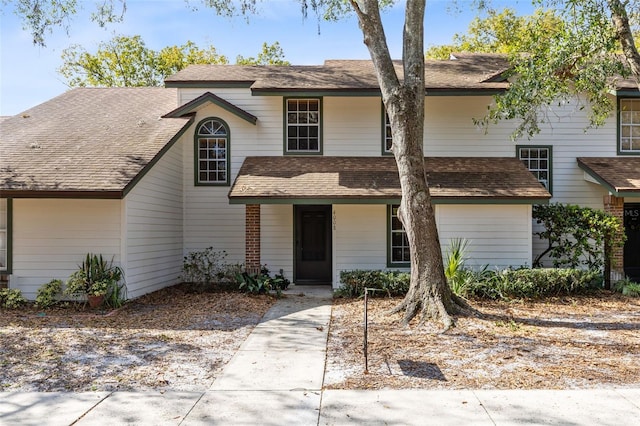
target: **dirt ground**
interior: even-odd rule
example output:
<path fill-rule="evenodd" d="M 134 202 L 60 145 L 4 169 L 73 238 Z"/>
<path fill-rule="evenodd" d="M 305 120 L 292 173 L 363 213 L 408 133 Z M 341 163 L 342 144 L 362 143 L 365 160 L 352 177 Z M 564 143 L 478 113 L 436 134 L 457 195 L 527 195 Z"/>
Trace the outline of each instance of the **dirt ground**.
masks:
<path fill-rule="evenodd" d="M 363 339 L 363 299 L 335 299 L 329 335 L 325 386 L 329 388 L 356 389 L 403 388 L 448 389 L 535 389 L 621 387 L 640 385 L 640 300 L 603 292 L 599 297 L 567 297 L 535 302 L 501 302 L 471 301 L 478 314 L 458 318 L 456 327 L 444 334 L 430 326 L 404 328 L 399 325 L 401 316 L 385 314 L 399 299 L 374 299 L 369 301 L 368 374 L 364 372 Z M 275 299 L 265 296 L 257 297 L 234 293 L 213 293 L 195 294 L 177 286 L 148 295 L 110 313 L 65 308 L 41 311 L 33 307 L 20 310 L 0 310 L 0 391 L 77 391 L 100 390 L 206 390 Z"/>
<path fill-rule="evenodd" d="M 458 318 L 456 327 L 443 334 L 429 326 L 404 328 L 400 326 L 401 315 L 390 316 L 385 313 L 401 299 L 370 299 L 368 307 L 368 375 L 364 370 L 363 300 L 335 300 L 328 349 L 328 359 L 325 386 L 331 388 L 364 389 L 397 388 L 454 389 L 559 389 L 640 386 L 640 300 L 604 292 L 597 297 L 589 296 L 558 298 L 535 302 L 503 302 L 471 301 L 478 313 L 472 316 Z"/>
<path fill-rule="evenodd" d="M 97 311 L 62 308 L 51 310 L 38 310 L 34 307 L 18 310 L 0 310 L 0 391 L 81 391 L 170 389 L 179 390 L 203 390 L 208 388 L 272 303 L 273 299 L 266 296 L 251 296 L 235 293 L 211 293 L 195 294 L 187 291 L 183 285 L 159 291 L 136 300 L 122 308 L 104 315 Z"/>

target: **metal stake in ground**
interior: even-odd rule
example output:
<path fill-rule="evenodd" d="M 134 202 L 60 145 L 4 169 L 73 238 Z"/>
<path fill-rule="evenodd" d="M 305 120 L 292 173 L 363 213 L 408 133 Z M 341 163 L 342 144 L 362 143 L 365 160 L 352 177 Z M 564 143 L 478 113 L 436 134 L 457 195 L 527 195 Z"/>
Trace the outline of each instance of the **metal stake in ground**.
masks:
<path fill-rule="evenodd" d="M 365 366 L 364 373 L 368 375 L 368 291 L 369 289 L 365 287 L 364 292 L 364 337 L 363 350 L 364 354 Z"/>

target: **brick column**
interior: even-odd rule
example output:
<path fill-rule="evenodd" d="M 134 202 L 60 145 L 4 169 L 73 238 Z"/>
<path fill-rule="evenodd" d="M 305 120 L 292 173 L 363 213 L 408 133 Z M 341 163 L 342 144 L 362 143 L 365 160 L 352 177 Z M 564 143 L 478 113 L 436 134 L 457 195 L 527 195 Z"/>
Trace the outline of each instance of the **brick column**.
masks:
<path fill-rule="evenodd" d="M 261 268 L 260 233 L 261 235 L 260 216 L 260 205 L 257 204 L 246 205 L 245 218 L 246 225 L 245 238 L 245 269 L 248 273 L 255 274 L 259 273 Z"/>
<path fill-rule="evenodd" d="M 616 245 L 612 251 L 610 264 L 605 266 L 605 287 L 609 289 L 611 280 L 615 281 L 624 277 L 624 247 L 621 245 Z M 617 197 L 613 195 L 607 195 L 603 197 L 604 211 L 620 219 L 624 224 L 624 197 Z"/>

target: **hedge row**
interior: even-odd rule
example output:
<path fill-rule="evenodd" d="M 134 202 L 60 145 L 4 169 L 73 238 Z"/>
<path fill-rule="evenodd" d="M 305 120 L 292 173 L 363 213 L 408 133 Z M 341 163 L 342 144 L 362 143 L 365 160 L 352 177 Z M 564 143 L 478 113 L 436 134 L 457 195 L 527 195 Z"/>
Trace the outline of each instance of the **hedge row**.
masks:
<path fill-rule="evenodd" d="M 532 269 L 522 268 L 492 271 L 488 270 L 478 271 L 465 270 L 458 272 L 463 275 L 462 279 L 456 277 L 465 284 L 457 286 L 456 291 L 460 296 L 492 299 L 515 298 L 539 298 L 552 296 L 584 293 L 602 286 L 602 276 L 600 272 L 577 269 L 540 268 Z M 405 272 L 374 270 L 355 270 L 351 271 L 343 271 L 340 275 L 343 286 L 336 292 L 336 296 L 349 297 L 359 297 L 363 295 L 365 287 L 378 290 L 372 294 L 380 296 L 398 296 L 403 295 L 408 291 L 410 280 L 410 274 Z"/>

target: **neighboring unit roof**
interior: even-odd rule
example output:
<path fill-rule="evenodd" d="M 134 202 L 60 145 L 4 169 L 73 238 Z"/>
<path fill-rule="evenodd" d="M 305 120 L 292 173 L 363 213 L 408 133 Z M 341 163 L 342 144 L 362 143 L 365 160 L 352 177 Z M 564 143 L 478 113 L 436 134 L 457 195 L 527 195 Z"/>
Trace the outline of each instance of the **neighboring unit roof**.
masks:
<path fill-rule="evenodd" d="M 140 88 L 82 88 L 74 89 L 22 113 L 0 122 L 0 195 L 7 196 L 97 197 L 120 198 L 140 175 L 147 169 L 185 128 L 192 118 L 161 118 L 162 114 L 175 108 L 177 101 L 177 91 L 173 89 L 144 87 Z"/>
<path fill-rule="evenodd" d="M 375 71 L 371 60 L 326 60 L 324 65 L 302 66 L 254 66 L 232 65 L 192 65 L 167 78 L 165 82 L 167 87 L 184 87 L 238 86 L 250 87 L 255 94 L 266 94 L 278 92 L 304 92 L 308 91 L 325 92 L 379 92 L 379 87 Z M 426 60 L 425 65 L 425 83 L 427 94 L 431 91 L 500 91 L 507 88 L 508 84 L 501 76 L 509 67 L 506 56 L 494 54 L 463 54 L 449 60 Z M 403 75 L 402 62 L 394 61 L 395 69 L 401 79 Z"/>
<path fill-rule="evenodd" d="M 317 200 L 330 200 L 334 203 L 346 202 L 379 203 L 390 202 L 402 198 L 396 163 L 393 157 L 275 157 L 247 157 L 244 162 L 229 193 L 230 202 L 242 204 L 258 203 L 302 203 Z M 514 158 L 462 157 L 427 157 L 424 161 L 432 196 L 435 202 L 487 202 L 522 203 L 545 202 L 552 196 L 524 166 L 520 161 Z"/>
<path fill-rule="evenodd" d="M 602 185 L 610 192 L 617 196 L 640 196 L 640 157 L 582 157 L 577 159 L 579 167 Z"/>

